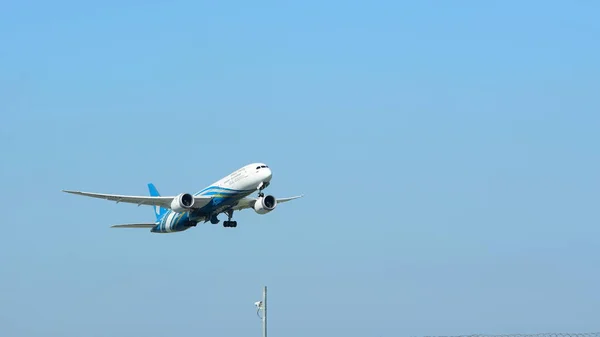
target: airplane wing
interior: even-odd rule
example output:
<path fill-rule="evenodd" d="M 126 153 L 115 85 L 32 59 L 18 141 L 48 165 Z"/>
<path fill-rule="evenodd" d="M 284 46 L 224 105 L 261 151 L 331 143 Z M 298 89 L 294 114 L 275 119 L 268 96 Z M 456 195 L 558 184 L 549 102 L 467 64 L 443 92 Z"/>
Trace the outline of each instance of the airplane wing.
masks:
<path fill-rule="evenodd" d="M 141 205 L 145 205 L 158 206 L 169 209 L 172 201 L 177 196 L 136 196 L 122 195 L 106 194 L 86 192 L 66 190 L 62 192 L 90 197 L 91 197 L 114 201 L 118 203 L 120 202 Z M 199 208 L 204 206 L 210 202 L 212 198 L 207 196 L 194 196 L 194 203 L 191 208 Z"/>
<path fill-rule="evenodd" d="M 277 203 L 282 203 L 296 199 L 303 197 L 303 195 L 299 195 L 301 196 L 288 197 L 286 198 L 280 198 L 276 199 L 277 201 Z"/>
<path fill-rule="evenodd" d="M 253 208 L 257 198 L 249 198 L 247 197 L 242 199 L 233 207 L 231 208 L 234 210 L 241 210 L 249 208 Z M 282 198 L 276 198 L 277 202 L 277 204 L 282 203 L 296 199 L 303 197 L 303 195 L 298 196 Z"/>

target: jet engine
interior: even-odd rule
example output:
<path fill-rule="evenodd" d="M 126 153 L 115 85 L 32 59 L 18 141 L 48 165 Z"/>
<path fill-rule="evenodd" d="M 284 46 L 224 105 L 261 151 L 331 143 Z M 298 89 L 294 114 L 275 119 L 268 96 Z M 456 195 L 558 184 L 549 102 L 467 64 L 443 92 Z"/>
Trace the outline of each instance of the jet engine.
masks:
<path fill-rule="evenodd" d="M 276 205 L 277 205 L 277 201 L 275 197 L 271 195 L 265 195 L 267 196 L 260 197 L 257 199 L 254 205 L 254 209 L 256 213 L 261 214 L 265 214 L 275 209 Z"/>
<path fill-rule="evenodd" d="M 191 194 L 187 193 L 181 193 L 171 201 L 171 208 L 174 212 L 178 213 L 182 213 L 188 211 L 194 203 L 194 198 Z"/>

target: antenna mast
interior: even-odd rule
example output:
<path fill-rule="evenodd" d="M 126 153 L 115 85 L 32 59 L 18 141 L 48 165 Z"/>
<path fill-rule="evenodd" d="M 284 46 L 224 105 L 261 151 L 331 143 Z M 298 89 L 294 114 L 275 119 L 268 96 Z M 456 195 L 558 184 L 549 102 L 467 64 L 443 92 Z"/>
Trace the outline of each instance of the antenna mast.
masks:
<path fill-rule="evenodd" d="M 262 322 L 262 337 L 267 337 L 267 288 L 265 285 L 263 288 L 263 293 L 262 300 L 254 304 L 258 307 L 257 311 L 257 315 L 261 318 Z M 262 317 L 260 314 L 262 310 Z"/>

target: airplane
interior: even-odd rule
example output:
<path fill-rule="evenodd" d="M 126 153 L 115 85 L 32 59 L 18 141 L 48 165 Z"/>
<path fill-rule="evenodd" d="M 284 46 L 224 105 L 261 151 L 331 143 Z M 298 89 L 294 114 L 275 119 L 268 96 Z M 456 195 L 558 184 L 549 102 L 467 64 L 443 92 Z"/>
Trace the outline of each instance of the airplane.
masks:
<path fill-rule="evenodd" d="M 149 196 L 116 195 L 66 190 L 61 190 L 67 193 L 132 204 L 153 206 L 156 218 L 155 223 L 139 223 L 114 225 L 110 228 L 150 228 L 151 233 L 171 233 L 185 231 L 201 222 L 205 223 L 209 221 L 213 224 L 219 224 L 218 214 L 225 213 L 229 219 L 223 222 L 223 227 L 236 228 L 238 223 L 232 220 L 234 211 L 253 209 L 257 214 L 264 215 L 274 210 L 278 204 L 303 197 L 303 195 L 284 198 L 276 198 L 271 195 L 265 195 L 262 191 L 270 185 L 272 174 L 271 170 L 265 163 L 254 163 L 244 166 L 223 178 L 194 194 L 186 193 L 181 193 L 176 196 L 161 196 L 153 183 L 148 183 Z M 259 195 L 255 198 L 249 196 L 257 191 Z"/>

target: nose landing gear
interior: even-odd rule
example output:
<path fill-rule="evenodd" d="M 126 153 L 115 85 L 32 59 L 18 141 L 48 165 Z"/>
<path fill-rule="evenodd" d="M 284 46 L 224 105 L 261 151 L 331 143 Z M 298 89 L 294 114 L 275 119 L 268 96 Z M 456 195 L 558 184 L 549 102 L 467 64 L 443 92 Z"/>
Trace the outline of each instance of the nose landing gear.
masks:
<path fill-rule="evenodd" d="M 270 183 L 268 182 L 261 182 L 258 186 L 257 188 L 258 192 L 258 197 L 264 197 L 264 195 L 263 190 L 268 187 Z"/>

